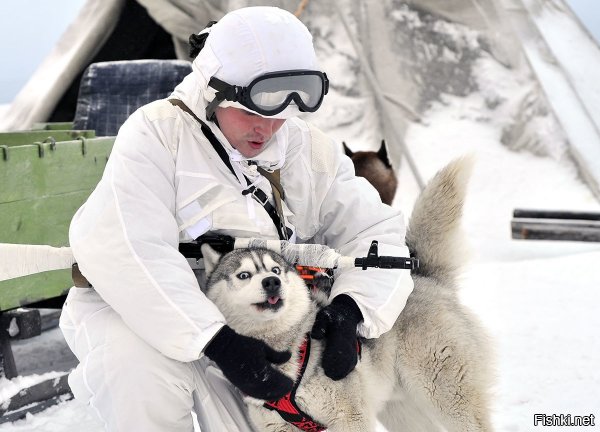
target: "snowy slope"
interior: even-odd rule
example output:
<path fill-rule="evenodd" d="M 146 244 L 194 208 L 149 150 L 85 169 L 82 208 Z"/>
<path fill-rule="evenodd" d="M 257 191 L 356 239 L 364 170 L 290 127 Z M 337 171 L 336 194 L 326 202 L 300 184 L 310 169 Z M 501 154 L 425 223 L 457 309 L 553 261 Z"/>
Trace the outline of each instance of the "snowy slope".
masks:
<path fill-rule="evenodd" d="M 468 233 L 472 254 L 465 267 L 462 296 L 464 302 L 478 313 L 490 332 L 497 359 L 497 385 L 494 391 L 495 399 L 494 425 L 498 431 L 532 431 L 534 413 L 560 413 L 578 415 L 597 414 L 597 402 L 600 398 L 600 375 L 596 369 L 600 358 L 600 340 L 594 335 L 600 323 L 597 308 L 600 297 L 599 245 L 564 242 L 531 242 L 510 240 L 510 220 L 512 209 L 518 207 L 558 209 L 582 209 L 599 210 L 589 191 L 576 177 L 572 168 L 545 158 L 511 152 L 499 144 L 496 129 L 473 119 L 485 110 L 472 98 L 451 100 L 449 106 L 435 108 L 427 118 L 440 127 L 416 128 L 410 131 L 409 138 L 414 147 L 416 156 L 427 173 L 431 173 L 449 159 L 466 152 L 474 152 L 478 160 L 470 186 L 463 226 Z"/>

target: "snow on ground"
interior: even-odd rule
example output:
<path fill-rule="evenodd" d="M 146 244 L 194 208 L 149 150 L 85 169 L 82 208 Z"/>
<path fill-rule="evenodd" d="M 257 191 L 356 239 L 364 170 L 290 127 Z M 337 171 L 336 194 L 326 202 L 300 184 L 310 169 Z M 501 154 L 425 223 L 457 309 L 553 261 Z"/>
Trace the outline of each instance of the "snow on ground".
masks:
<path fill-rule="evenodd" d="M 464 98 L 448 97 L 429 111 L 424 125 L 415 125 L 409 131 L 406 142 L 426 179 L 451 159 L 466 154 L 474 154 L 476 163 L 469 188 L 463 223 L 472 253 L 463 277 L 462 300 L 478 314 L 489 331 L 495 348 L 497 364 L 497 383 L 494 389 L 494 424 L 497 431 L 524 431 L 543 430 L 533 426 L 533 414 L 599 415 L 597 403 L 600 399 L 600 340 L 596 335 L 600 322 L 597 305 L 600 301 L 600 272 L 597 266 L 600 261 L 600 244 L 568 242 L 511 240 L 510 219 L 515 208 L 600 211 L 600 206 L 580 179 L 570 159 L 547 137 L 547 146 L 554 146 L 547 157 L 509 150 L 500 143 L 501 132 L 507 121 L 502 104 L 491 110 L 485 103 L 485 90 Z M 500 96 L 505 98 L 504 105 L 509 105 L 522 84 L 513 78 L 508 85 L 499 69 L 493 70 L 482 64 L 490 80 L 501 83 Z M 397 204 L 404 209 L 410 208 L 411 174 L 402 169 Z M 403 185 L 407 199 L 403 201 Z"/>
<path fill-rule="evenodd" d="M 463 224 L 470 244 L 471 257 L 464 270 L 462 300 L 478 314 L 490 333 L 497 356 L 497 384 L 494 390 L 494 425 L 498 431 L 523 431 L 542 430 L 532 426 L 535 413 L 551 414 L 598 415 L 597 402 L 600 398 L 600 374 L 597 369 L 600 359 L 600 340 L 596 335 L 600 320 L 596 310 L 600 297 L 600 272 L 597 267 L 600 257 L 600 245 L 566 242 L 510 240 L 510 219 L 514 208 L 532 208 L 599 211 L 599 206 L 569 163 L 510 151 L 500 144 L 496 130 L 480 120 L 486 111 L 475 94 L 467 98 L 447 98 L 448 105 L 434 107 L 427 116 L 428 126 L 415 126 L 409 132 L 408 143 L 426 179 L 454 157 L 470 153 L 475 155 L 476 163 L 469 189 Z M 401 183 L 411 182 L 409 173 L 401 172 Z M 402 186 L 397 198 L 402 197 Z"/>

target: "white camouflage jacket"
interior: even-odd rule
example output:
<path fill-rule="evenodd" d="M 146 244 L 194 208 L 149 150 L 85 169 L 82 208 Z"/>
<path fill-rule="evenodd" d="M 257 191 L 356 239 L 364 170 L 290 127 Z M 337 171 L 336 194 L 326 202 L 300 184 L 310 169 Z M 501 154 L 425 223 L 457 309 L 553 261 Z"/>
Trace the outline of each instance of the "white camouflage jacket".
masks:
<path fill-rule="evenodd" d="M 216 153 L 193 117 L 163 99 L 140 108 L 125 123 L 120 130 L 103 176 L 97 187 L 72 220 L 69 237 L 72 250 L 81 270 L 101 298 L 118 313 L 129 327 L 149 344 L 170 358 L 185 362 L 197 359 L 205 346 L 225 323 L 224 317 L 200 290 L 198 282 L 186 259 L 178 251 L 178 243 L 188 241 L 208 231 L 242 237 L 278 238 L 274 224 L 260 204 L 240 192 L 248 186 L 240 184 L 243 173 L 271 196 L 270 184 L 232 147 L 213 123 L 207 123 L 229 154 L 238 178 L 234 177 Z M 355 177 L 352 164 L 337 145 L 316 128 L 296 117 L 286 121 L 256 161 L 265 168 L 281 168 L 281 182 L 286 194 L 284 208 L 287 224 L 293 228 L 295 241 L 318 243 L 337 249 L 344 256 L 365 257 L 372 239 L 379 241 L 381 255 L 409 256 L 404 242 L 405 226 L 401 212 L 381 203 L 378 194 L 364 179 Z M 365 320 L 359 326 L 359 333 L 366 338 L 376 337 L 390 329 L 404 306 L 413 286 L 409 270 L 353 269 L 337 273 L 331 296 L 347 293 L 356 301 Z M 200 118 L 204 120 L 204 100 L 191 73 L 177 88 L 172 96 L 183 100 Z"/>

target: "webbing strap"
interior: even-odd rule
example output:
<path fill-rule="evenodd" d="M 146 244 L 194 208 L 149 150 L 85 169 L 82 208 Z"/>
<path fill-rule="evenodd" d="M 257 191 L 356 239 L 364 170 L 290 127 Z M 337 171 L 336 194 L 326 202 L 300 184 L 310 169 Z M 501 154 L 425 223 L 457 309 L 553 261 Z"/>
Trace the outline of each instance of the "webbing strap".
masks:
<path fill-rule="evenodd" d="M 83 275 L 79 269 L 78 265 L 79 264 L 75 263 L 72 266 L 72 278 L 74 286 L 80 288 L 91 288 L 92 286 L 89 282 Z"/>
<path fill-rule="evenodd" d="M 327 428 L 317 422 L 299 408 L 295 400 L 296 391 L 305 372 L 310 354 L 310 349 L 311 341 L 310 334 L 307 334 L 303 343 L 300 347 L 299 358 L 299 369 L 298 376 L 291 391 L 279 400 L 275 401 L 265 401 L 263 406 L 278 413 L 285 421 L 295 426 L 302 431 L 311 432 L 321 432 L 326 430 Z"/>
<path fill-rule="evenodd" d="M 206 123 L 196 116 L 196 114 L 182 101 L 178 99 L 167 99 L 171 104 L 180 108 L 187 113 L 191 115 L 194 119 L 200 123 L 201 129 L 203 133 L 209 141 L 217 153 L 231 172 L 235 174 L 235 173 L 231 164 L 228 156 L 224 148 L 220 143 L 214 134 L 210 129 Z"/>
<path fill-rule="evenodd" d="M 259 173 L 269 180 L 272 186 L 274 199 L 276 207 L 272 206 L 265 192 L 254 186 L 243 191 L 244 195 L 251 193 L 253 197 L 258 203 L 262 205 L 272 220 L 277 230 L 280 240 L 289 240 L 289 232 L 284 223 L 283 210 L 281 200 L 284 196 L 283 189 L 279 181 L 279 170 L 270 173 L 260 167 L 257 167 Z M 171 104 L 180 108 L 191 116 L 200 123 L 202 132 L 209 141 L 221 159 L 235 177 L 235 172 L 231 164 L 226 151 L 217 138 L 207 125 L 198 117 L 191 110 L 184 102 L 178 99 L 167 99 Z M 244 176 L 248 184 L 250 183 L 248 178 Z"/>
<path fill-rule="evenodd" d="M 285 193 L 280 183 L 280 170 L 278 169 L 271 173 L 267 171 L 260 167 L 257 167 L 258 171 L 271 183 L 272 187 L 273 196 L 276 208 L 276 211 L 279 217 L 279 221 L 280 227 L 278 230 L 280 232 L 285 232 L 286 236 L 285 238 L 280 238 L 283 239 L 288 240 L 291 234 L 288 229 L 283 222 L 284 220 L 284 216 L 282 202 L 285 198 Z"/>
<path fill-rule="evenodd" d="M 283 188 L 280 182 L 280 170 L 278 169 L 272 172 L 267 171 L 261 167 L 257 167 L 258 172 L 265 177 L 277 191 L 279 193 L 279 197 L 283 200 L 285 200 L 285 193 Z"/>

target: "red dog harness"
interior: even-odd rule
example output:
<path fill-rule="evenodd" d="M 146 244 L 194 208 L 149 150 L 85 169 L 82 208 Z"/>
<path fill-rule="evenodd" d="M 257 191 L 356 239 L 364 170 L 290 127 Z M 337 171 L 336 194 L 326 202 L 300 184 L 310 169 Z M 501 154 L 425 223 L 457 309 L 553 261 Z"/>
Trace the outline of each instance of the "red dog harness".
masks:
<path fill-rule="evenodd" d="M 314 420 L 307 414 L 302 411 L 295 402 L 295 395 L 307 366 L 310 353 L 310 349 L 311 341 L 310 334 L 307 334 L 299 349 L 299 371 L 298 376 L 291 391 L 280 399 L 276 401 L 268 401 L 264 402 L 263 406 L 268 409 L 275 411 L 287 422 L 295 426 L 302 431 L 311 432 L 318 432 L 325 431 L 327 428 Z M 356 343 L 357 347 L 357 351 L 360 359 L 361 351 L 361 342 L 357 339 Z"/>
<path fill-rule="evenodd" d="M 270 401 L 264 402 L 264 407 L 278 412 L 283 419 L 303 431 L 312 432 L 318 432 L 325 431 L 327 428 L 318 423 L 300 409 L 295 401 L 295 394 L 306 369 L 310 353 L 310 347 L 311 339 L 309 334 L 307 334 L 304 341 L 301 345 L 299 351 L 299 363 L 300 367 L 298 377 L 291 391 L 279 400 L 275 401 Z"/>
<path fill-rule="evenodd" d="M 296 393 L 307 366 L 310 353 L 310 348 L 311 342 L 310 333 L 308 333 L 305 338 L 299 349 L 299 369 L 298 376 L 291 391 L 280 399 L 276 401 L 268 401 L 264 402 L 263 406 L 268 409 L 275 411 L 287 422 L 306 432 L 318 432 L 325 431 L 327 428 L 317 422 L 301 410 L 296 403 L 295 398 Z M 301 266 L 297 265 L 296 269 L 301 278 L 303 279 L 310 290 L 318 289 L 317 285 L 320 277 L 331 279 L 326 269 L 308 266 Z M 357 351 L 360 358 L 361 352 L 361 344 L 357 338 Z"/>

